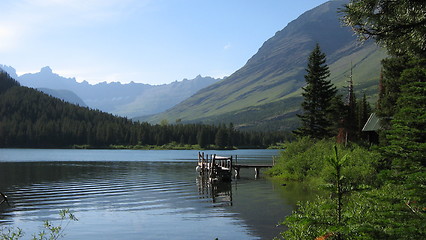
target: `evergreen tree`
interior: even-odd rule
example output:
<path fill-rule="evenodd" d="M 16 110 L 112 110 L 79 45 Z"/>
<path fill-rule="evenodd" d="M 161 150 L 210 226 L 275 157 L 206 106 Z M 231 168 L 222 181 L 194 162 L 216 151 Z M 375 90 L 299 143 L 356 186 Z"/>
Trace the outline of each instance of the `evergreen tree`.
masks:
<path fill-rule="evenodd" d="M 9 76 L 9 74 L 8 74 L 1 69 L 0 70 L 0 93 L 4 92 L 10 88 L 16 86 L 20 86 L 20 84 L 14 79 Z"/>
<path fill-rule="evenodd" d="M 332 128 L 333 124 L 333 121 L 330 117 L 332 111 L 331 106 L 332 101 L 336 96 L 337 90 L 329 80 L 326 79 L 330 76 L 329 69 L 326 63 L 326 56 L 321 51 L 319 44 L 318 43 L 310 55 L 308 60 L 307 73 L 305 76 L 306 86 L 302 88 L 304 92 L 301 94 L 304 98 L 304 102 L 302 103 L 303 113 L 302 115 L 298 115 L 301 121 L 301 125 L 294 133 L 300 136 L 308 136 L 314 138 L 320 139 L 332 136 L 333 134 Z"/>
<path fill-rule="evenodd" d="M 220 127 L 222 128 L 219 128 L 215 136 L 215 144 L 221 148 L 223 148 L 227 146 L 228 142 L 228 136 L 226 128 Z"/>
<path fill-rule="evenodd" d="M 353 68 L 351 64 L 350 76 L 349 77 L 347 90 L 348 92 L 346 98 L 346 103 L 344 109 L 341 113 L 343 113 L 343 123 L 339 131 L 338 138 L 338 142 L 347 144 L 348 141 L 356 141 L 358 138 L 358 132 L 357 125 L 358 127 L 357 114 L 357 101 L 355 96 L 352 77 L 353 75 L 352 70 Z"/>
<path fill-rule="evenodd" d="M 406 55 L 426 57 L 426 43 L 425 39 L 426 31 L 426 5 L 424 1 L 420 0 L 361 0 L 351 0 L 343 10 L 345 14 L 342 20 L 346 25 L 351 26 L 353 30 L 357 33 L 361 40 L 369 39 L 371 38 L 383 46 L 393 55 Z"/>
<path fill-rule="evenodd" d="M 401 82 L 406 82 L 401 88 L 401 92 L 397 101 L 397 108 L 386 136 L 389 142 L 387 146 L 383 148 L 389 157 L 393 162 L 393 166 L 400 170 L 417 170 L 422 167 L 426 167 L 426 79 L 426 67 L 417 67 L 405 70 L 401 75 Z"/>
<path fill-rule="evenodd" d="M 206 131 L 203 129 L 202 129 L 198 131 L 197 136 L 197 141 L 198 145 L 202 148 L 205 148 L 207 146 Z"/>

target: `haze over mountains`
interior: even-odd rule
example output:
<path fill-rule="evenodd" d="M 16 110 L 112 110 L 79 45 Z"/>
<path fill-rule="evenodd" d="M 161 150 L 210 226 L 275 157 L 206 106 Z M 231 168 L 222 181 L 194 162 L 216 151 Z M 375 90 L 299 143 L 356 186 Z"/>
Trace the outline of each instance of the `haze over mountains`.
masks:
<path fill-rule="evenodd" d="M 377 86 L 380 73 L 380 61 L 386 56 L 385 52 L 378 47 L 372 42 L 367 42 L 361 45 L 357 40 L 350 28 L 342 27 L 339 18 L 338 10 L 348 1 L 344 0 L 337 0 L 325 3 L 303 14 L 265 42 L 254 56 L 240 69 L 227 78 L 200 91 L 191 97 L 165 112 L 148 118 L 138 118 L 142 120 L 156 122 L 166 119 L 170 121 L 180 119 L 184 122 L 226 123 L 231 122 L 241 128 L 269 130 L 275 130 L 279 129 L 288 130 L 295 128 L 298 123 L 296 115 L 300 110 L 301 96 L 301 87 L 305 85 L 304 76 L 308 56 L 313 49 L 316 43 L 320 44 L 322 51 L 326 54 L 331 73 L 331 81 L 344 93 L 344 87 L 350 73 L 351 65 L 353 66 L 353 77 L 356 94 L 365 93 L 371 100 L 377 96 Z"/>
<path fill-rule="evenodd" d="M 85 81 L 80 83 L 74 78 L 66 78 L 54 73 L 50 67 L 44 67 L 37 73 L 29 73 L 18 76 L 15 69 L 12 67 L 0 65 L 0 67 L 21 83 L 21 85 L 36 88 L 41 91 L 50 95 L 81 106 L 85 106 L 114 114 L 131 118 L 137 116 L 149 115 L 164 111 L 189 97 L 199 90 L 220 80 L 209 77 L 203 77 L 199 76 L 191 80 L 185 79 L 181 81 L 176 81 L 169 84 L 157 85 L 151 85 L 132 82 L 128 84 L 124 84 L 117 82 L 107 83 L 105 82 L 93 85 Z"/>
<path fill-rule="evenodd" d="M 54 90 L 39 89 L 55 96 L 59 95 L 58 90 L 75 100 L 67 100 L 111 113 L 153 123 L 167 120 L 172 123 L 178 120 L 184 123 L 202 122 L 212 124 L 232 122 L 238 128 L 261 130 L 292 130 L 299 124 L 296 116 L 301 110 L 301 87 L 305 85 L 304 75 L 308 57 L 317 42 L 326 55 L 331 74 L 331 80 L 344 96 L 347 82 L 352 67 L 355 92 L 359 98 L 364 92 L 372 103 L 377 97 L 377 87 L 380 74 L 380 60 L 386 57 L 386 53 L 372 42 L 359 43 L 351 30 L 341 26 L 338 11 L 348 0 L 335 0 L 323 4 L 303 14 L 265 42 L 255 55 L 251 57 L 243 67 L 225 79 L 216 79 L 198 76 L 194 79 L 156 86 L 137 83 L 122 84 L 117 82 L 92 85 L 87 82 L 78 83 L 74 78 L 64 78 L 55 73 L 48 67 L 42 68 L 40 72 L 18 76 L 13 68 L 0 65 L 5 70 L 23 85 L 36 88 L 46 88 Z M 78 97 L 74 96 L 67 90 L 75 93 Z"/>

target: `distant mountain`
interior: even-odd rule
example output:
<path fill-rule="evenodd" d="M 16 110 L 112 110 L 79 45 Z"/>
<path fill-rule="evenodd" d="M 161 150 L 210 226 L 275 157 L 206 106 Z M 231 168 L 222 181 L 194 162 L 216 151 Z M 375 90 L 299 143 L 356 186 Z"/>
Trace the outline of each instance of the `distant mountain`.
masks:
<path fill-rule="evenodd" d="M 8 66 L 0 65 L 0 68 L 2 68 L 21 83 L 21 85 L 39 89 L 55 97 L 74 103 L 107 112 L 114 114 L 131 118 L 136 116 L 140 116 L 154 114 L 162 112 L 172 107 L 195 93 L 199 90 L 221 80 L 208 77 L 197 76 L 196 78 L 191 80 L 185 79 L 181 81 L 176 81 L 169 84 L 157 85 L 151 85 L 131 82 L 127 84 L 122 84 L 118 82 L 108 83 L 104 82 L 94 85 L 90 84 L 86 81 L 80 83 L 74 78 L 66 78 L 54 73 L 50 67 L 44 67 L 37 73 L 29 73 L 17 76 L 15 69 Z M 71 92 L 66 93 L 67 98 L 64 98 L 65 90 L 71 91 L 83 101 L 79 101 L 75 96 L 71 98 Z"/>
<path fill-rule="evenodd" d="M 199 75 L 195 78 L 190 80 L 186 79 L 168 84 L 153 86 L 148 90 L 143 91 L 143 93 L 139 94 L 132 102 L 118 106 L 111 112 L 120 115 L 124 116 L 124 115 L 133 117 L 154 114 L 163 112 L 195 94 L 196 92 L 221 80 L 209 77 L 203 77 Z M 126 113 L 136 113 L 131 115 Z"/>
<path fill-rule="evenodd" d="M 2 65 L 0 63 L 0 70 L 2 70 L 9 74 L 9 76 L 13 78 L 13 79 L 17 79 L 18 77 L 18 76 L 15 69 L 14 68 L 10 66 Z"/>
<path fill-rule="evenodd" d="M 87 106 L 82 99 L 73 92 L 69 90 L 60 90 L 45 88 L 40 88 L 36 89 L 51 96 L 54 97 L 58 98 L 70 103 L 83 107 L 87 107 Z"/>
<path fill-rule="evenodd" d="M 320 44 L 322 50 L 327 56 L 327 63 L 330 68 L 332 82 L 343 91 L 352 64 L 356 93 L 365 92 L 372 99 L 377 96 L 377 85 L 380 72 L 380 60 L 387 55 L 372 42 L 367 42 L 362 45 L 358 42 L 351 29 L 343 27 L 339 21 L 338 9 L 342 7 L 346 0 L 337 0 L 325 3 L 301 15 L 264 43 L 255 55 L 240 69 L 227 78 L 198 92 L 198 93 L 165 112 L 148 118 L 140 118 L 138 119 L 157 123 L 163 119 L 171 120 L 180 119 L 184 122 L 203 122 L 207 123 L 230 122 L 241 128 L 269 130 L 284 129 L 288 130 L 296 127 L 298 123 L 296 113 L 300 112 L 301 94 L 301 87 L 305 85 L 304 76 L 308 56 L 313 49 L 316 43 Z"/>

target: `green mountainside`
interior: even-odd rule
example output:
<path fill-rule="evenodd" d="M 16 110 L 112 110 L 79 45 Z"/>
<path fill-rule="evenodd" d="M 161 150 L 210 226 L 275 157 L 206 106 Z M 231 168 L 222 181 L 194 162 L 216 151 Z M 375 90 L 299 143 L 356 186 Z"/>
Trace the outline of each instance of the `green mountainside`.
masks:
<path fill-rule="evenodd" d="M 344 87 L 350 73 L 351 65 L 353 66 L 353 78 L 355 85 L 355 92 L 359 94 L 365 92 L 372 102 L 376 97 L 378 81 L 380 73 L 380 60 L 386 56 L 385 52 L 379 48 L 372 42 L 367 42 L 361 45 L 356 39 L 351 30 L 340 25 L 338 9 L 348 1 L 338 0 L 325 3 L 303 14 L 265 42 L 255 55 L 240 69 L 227 78 L 200 91 L 191 97 L 165 112 L 145 118 L 136 118 L 141 121 L 158 122 L 165 119 L 172 123 L 178 119 L 183 122 L 225 123 L 232 122 L 239 128 L 262 130 L 289 130 L 295 128 L 298 123 L 296 115 L 300 110 L 301 96 L 301 87 L 305 85 L 304 77 L 307 58 L 317 42 L 320 44 L 322 50 L 327 56 L 327 63 L 330 68 L 332 82 L 344 93 Z"/>

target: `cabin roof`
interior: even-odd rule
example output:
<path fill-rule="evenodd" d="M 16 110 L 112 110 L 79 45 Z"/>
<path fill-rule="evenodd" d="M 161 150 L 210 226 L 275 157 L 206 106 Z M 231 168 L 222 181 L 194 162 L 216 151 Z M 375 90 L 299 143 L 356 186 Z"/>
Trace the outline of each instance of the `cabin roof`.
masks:
<path fill-rule="evenodd" d="M 377 131 L 381 128 L 380 124 L 380 120 L 376 114 L 377 113 L 372 113 L 365 124 L 362 130 L 363 132 L 372 131 Z"/>

